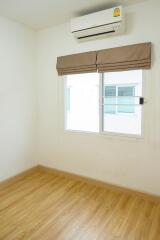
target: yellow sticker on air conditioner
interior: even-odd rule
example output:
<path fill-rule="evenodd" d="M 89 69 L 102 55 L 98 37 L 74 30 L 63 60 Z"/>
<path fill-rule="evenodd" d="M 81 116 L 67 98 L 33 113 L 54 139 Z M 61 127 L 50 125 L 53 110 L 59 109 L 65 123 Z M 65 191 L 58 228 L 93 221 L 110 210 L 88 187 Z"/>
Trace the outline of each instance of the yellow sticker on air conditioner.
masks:
<path fill-rule="evenodd" d="M 122 14 L 121 13 L 120 7 L 119 9 L 118 7 L 114 9 L 113 15 L 114 17 L 118 17 Z"/>

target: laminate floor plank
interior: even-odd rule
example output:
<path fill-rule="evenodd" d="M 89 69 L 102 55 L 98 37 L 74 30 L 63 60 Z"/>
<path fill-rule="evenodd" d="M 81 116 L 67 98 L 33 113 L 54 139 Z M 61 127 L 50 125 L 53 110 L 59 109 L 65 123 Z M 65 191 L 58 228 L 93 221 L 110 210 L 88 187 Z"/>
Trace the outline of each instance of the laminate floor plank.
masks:
<path fill-rule="evenodd" d="M 47 171 L 43 171 L 39 168 L 35 168 L 29 172 L 16 177 L 8 182 L 0 185 L 0 240 L 160 240 L 160 202 L 156 202 L 149 199 L 144 199 L 138 196 L 95 185 L 85 181 L 70 177 L 65 175 Z"/>

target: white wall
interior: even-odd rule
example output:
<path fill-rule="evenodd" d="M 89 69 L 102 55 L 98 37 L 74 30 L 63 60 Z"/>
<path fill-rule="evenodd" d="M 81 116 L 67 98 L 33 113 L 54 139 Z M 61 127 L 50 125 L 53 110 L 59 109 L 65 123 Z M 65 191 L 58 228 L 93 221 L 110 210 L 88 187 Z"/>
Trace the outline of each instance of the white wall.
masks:
<path fill-rule="evenodd" d="M 35 94 L 36 93 L 35 86 L 35 46 L 35 34 L 33 31 L 21 24 L 16 23 L 6 19 L 7 18 L 0 17 L 0 181 L 29 168 L 36 164 L 33 155 L 33 148 L 35 129 L 35 105 L 36 101 Z"/>
<path fill-rule="evenodd" d="M 39 106 L 39 113 L 38 117 L 39 121 L 38 150 L 38 159 L 41 164 L 71 172 L 83 175 L 135 189 L 155 194 L 160 194 L 160 120 L 160 93 L 160 34 L 159 30 L 160 17 L 159 13 L 160 5 L 160 0 L 149 0 L 149 1 L 126 8 L 127 14 L 127 33 L 124 35 L 86 42 L 78 43 L 70 33 L 69 23 L 44 30 L 38 33 L 38 76 Z M 145 106 L 145 138 L 140 140 L 116 137 L 99 136 L 94 134 L 65 133 L 63 129 L 63 124 L 61 120 L 63 109 L 63 84 L 61 79 L 57 77 L 56 66 L 56 57 L 58 56 L 87 51 L 137 43 L 149 41 L 153 42 L 153 63 L 152 70 L 147 72 L 146 86 L 147 84 L 146 95 L 148 102 Z"/>

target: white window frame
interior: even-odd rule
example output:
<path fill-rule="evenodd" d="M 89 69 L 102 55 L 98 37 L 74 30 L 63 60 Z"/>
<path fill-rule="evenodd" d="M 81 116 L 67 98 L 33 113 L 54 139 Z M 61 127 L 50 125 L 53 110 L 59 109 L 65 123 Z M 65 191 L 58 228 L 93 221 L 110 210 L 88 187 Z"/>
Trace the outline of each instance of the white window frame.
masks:
<path fill-rule="evenodd" d="M 68 129 L 66 128 L 67 118 L 66 105 L 68 104 L 66 103 L 67 95 L 66 97 L 67 91 L 66 92 L 67 87 L 66 86 L 67 76 L 64 76 L 63 79 L 63 88 L 64 96 L 63 100 L 64 104 L 63 113 L 63 128 L 65 133 L 74 133 L 87 134 L 91 134 L 100 136 L 111 137 L 118 137 L 136 139 L 144 139 L 144 131 L 145 127 L 144 114 L 144 106 L 146 102 L 145 96 L 146 88 L 146 83 L 145 85 L 146 79 L 146 74 L 144 70 L 142 70 L 142 96 L 144 99 L 144 105 L 142 105 L 141 114 L 141 135 L 137 134 L 119 133 L 118 132 L 116 133 L 102 130 L 104 129 L 103 116 L 103 73 L 99 73 L 99 132 L 95 132 L 79 130 L 74 130 Z M 119 113 L 122 114 L 124 113 Z"/>

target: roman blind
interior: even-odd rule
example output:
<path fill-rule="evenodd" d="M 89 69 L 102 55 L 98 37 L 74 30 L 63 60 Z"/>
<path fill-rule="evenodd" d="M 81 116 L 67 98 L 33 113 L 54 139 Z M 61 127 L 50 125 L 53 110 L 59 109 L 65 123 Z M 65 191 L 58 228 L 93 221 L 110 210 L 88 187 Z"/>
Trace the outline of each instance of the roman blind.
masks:
<path fill-rule="evenodd" d="M 151 68 L 151 43 L 140 43 L 142 44 L 137 44 L 120 47 L 102 50 L 98 51 L 97 54 L 97 64 L 98 72 L 118 71 L 138 69 L 147 69 Z"/>
<path fill-rule="evenodd" d="M 57 67 L 58 75 L 65 75 L 83 73 L 96 72 L 97 70 L 96 59 L 97 55 L 96 51 L 94 51 L 90 52 L 82 53 L 70 55 L 58 57 L 57 60 Z"/>
<path fill-rule="evenodd" d="M 76 74 L 94 72 L 98 71 L 99 72 L 117 71 L 121 71 L 141 69 L 151 69 L 151 42 L 147 43 L 143 43 L 125 46 L 107 49 L 76 54 L 58 57 L 57 60 L 57 67 L 58 75 L 63 75 Z"/>

